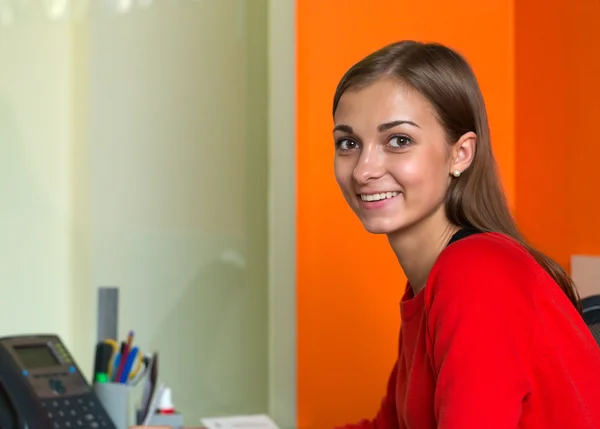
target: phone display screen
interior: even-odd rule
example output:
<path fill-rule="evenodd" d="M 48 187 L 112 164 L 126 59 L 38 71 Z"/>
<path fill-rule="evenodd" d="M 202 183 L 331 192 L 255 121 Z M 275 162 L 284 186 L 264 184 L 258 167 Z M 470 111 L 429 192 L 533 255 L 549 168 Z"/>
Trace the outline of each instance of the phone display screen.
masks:
<path fill-rule="evenodd" d="M 14 348 L 15 352 L 25 369 L 31 369 L 55 366 L 60 363 L 56 358 L 49 347 L 45 345 L 28 345 L 26 346 L 18 346 Z"/>

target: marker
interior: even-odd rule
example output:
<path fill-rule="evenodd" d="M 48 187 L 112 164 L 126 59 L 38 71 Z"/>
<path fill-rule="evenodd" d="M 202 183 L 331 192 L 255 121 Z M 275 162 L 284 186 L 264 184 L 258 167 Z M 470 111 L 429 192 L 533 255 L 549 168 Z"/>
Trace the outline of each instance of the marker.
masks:
<path fill-rule="evenodd" d="M 115 359 L 118 357 L 119 349 L 118 345 L 116 341 L 111 339 L 106 339 L 102 342 L 111 348 L 110 358 L 109 360 L 107 373 L 110 381 L 111 379 L 112 381 L 113 373 L 117 371 L 115 371 Z"/>
<path fill-rule="evenodd" d="M 107 376 L 112 355 L 112 348 L 110 345 L 103 342 L 97 343 L 96 349 L 94 365 L 94 376 L 96 380 L 100 374 L 104 374 Z"/>

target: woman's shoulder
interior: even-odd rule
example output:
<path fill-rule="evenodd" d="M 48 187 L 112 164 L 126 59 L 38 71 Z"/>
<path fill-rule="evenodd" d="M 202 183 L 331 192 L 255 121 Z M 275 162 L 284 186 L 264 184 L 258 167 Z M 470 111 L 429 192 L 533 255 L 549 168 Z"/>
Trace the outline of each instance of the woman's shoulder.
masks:
<path fill-rule="evenodd" d="M 486 232 L 468 236 L 449 245 L 438 257 L 430 273 L 427 286 L 430 296 L 449 287 L 456 293 L 464 292 L 469 293 L 475 289 L 482 294 L 482 284 L 486 293 L 510 293 L 511 289 L 523 291 L 523 284 L 535 281 L 539 278 L 542 269 L 525 247 L 515 239 L 503 234 Z"/>
<path fill-rule="evenodd" d="M 509 236 L 501 233 L 491 232 L 481 232 L 483 233 L 474 234 L 459 240 L 447 246 L 437 259 L 436 265 L 443 267 L 450 266 L 454 266 L 459 261 L 464 262 L 469 261 L 471 266 L 476 263 L 487 267 L 500 266 L 504 266 L 508 263 L 528 263 L 535 262 L 527 249 L 521 243 Z"/>

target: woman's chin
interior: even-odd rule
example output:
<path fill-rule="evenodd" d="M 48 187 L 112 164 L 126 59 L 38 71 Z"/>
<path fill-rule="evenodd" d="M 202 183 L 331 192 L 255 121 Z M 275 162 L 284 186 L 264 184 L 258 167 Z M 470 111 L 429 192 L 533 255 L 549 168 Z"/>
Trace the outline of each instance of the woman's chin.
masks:
<path fill-rule="evenodd" d="M 392 222 L 382 219 L 375 221 L 362 221 L 363 226 L 368 233 L 375 234 L 390 234 L 396 231 L 402 227 L 398 225 L 397 226 L 397 222 L 392 223 Z"/>

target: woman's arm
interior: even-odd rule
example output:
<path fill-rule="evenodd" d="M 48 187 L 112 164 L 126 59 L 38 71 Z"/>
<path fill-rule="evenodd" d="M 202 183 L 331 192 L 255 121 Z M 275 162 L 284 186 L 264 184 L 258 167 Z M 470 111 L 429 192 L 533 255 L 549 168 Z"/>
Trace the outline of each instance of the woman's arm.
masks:
<path fill-rule="evenodd" d="M 523 260 L 517 261 L 505 257 L 504 252 L 487 251 L 483 249 L 477 252 L 467 252 L 454 258 L 448 258 L 432 271 L 432 280 L 428 294 L 428 348 L 434 370 L 437 375 L 434 409 L 439 429 L 517 429 L 520 420 L 523 400 L 530 391 L 529 372 L 530 321 L 533 316 L 532 309 L 524 292 L 528 281 L 535 281 L 531 275 L 519 270 L 519 266 L 524 267 Z"/>

